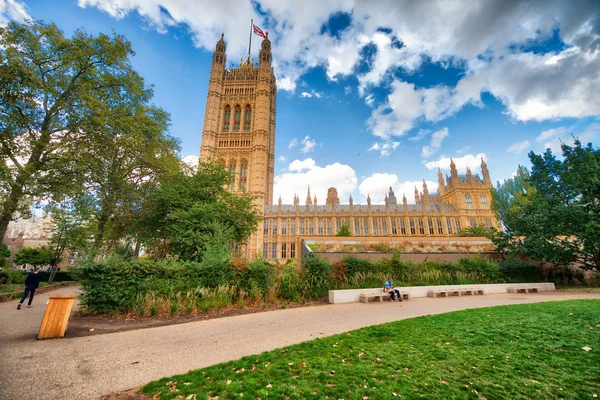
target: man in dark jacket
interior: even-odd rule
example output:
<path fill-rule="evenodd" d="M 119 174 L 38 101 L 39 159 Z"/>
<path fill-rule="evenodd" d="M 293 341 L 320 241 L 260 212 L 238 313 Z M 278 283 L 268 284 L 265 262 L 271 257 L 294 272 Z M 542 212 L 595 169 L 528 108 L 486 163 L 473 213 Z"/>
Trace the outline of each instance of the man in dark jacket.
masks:
<path fill-rule="evenodd" d="M 17 307 L 18 310 L 20 310 L 23 303 L 29 294 L 29 299 L 28 303 L 27 308 L 31 308 L 32 301 L 35 293 L 38 289 L 41 277 L 39 273 L 39 268 L 34 267 L 33 271 L 28 274 L 25 281 L 25 289 L 24 294 Z"/>

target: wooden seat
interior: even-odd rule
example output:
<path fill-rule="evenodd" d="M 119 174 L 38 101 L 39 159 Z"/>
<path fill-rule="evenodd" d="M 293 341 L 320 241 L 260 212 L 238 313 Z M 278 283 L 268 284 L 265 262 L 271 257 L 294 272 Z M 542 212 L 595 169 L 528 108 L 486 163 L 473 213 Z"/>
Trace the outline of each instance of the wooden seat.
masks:
<path fill-rule="evenodd" d="M 391 299 L 390 298 L 390 293 L 388 292 L 379 292 L 375 293 L 361 293 L 359 299 L 360 302 L 368 303 L 370 299 L 379 299 L 380 302 L 383 302 L 384 298 L 387 300 Z M 410 300 L 411 296 L 410 292 L 404 292 L 400 292 L 403 300 Z"/>

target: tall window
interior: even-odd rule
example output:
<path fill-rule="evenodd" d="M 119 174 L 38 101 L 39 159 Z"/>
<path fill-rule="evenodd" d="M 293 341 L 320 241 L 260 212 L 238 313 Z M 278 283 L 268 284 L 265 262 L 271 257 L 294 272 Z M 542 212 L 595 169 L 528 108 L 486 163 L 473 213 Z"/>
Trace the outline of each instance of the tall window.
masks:
<path fill-rule="evenodd" d="M 277 221 L 273 220 L 271 225 L 272 227 L 272 235 L 277 235 Z"/>
<path fill-rule="evenodd" d="M 470 195 L 468 194 L 465 195 L 466 204 L 466 208 L 468 209 L 472 209 L 473 207 L 472 199 Z"/>
<path fill-rule="evenodd" d="M 229 131 L 230 126 L 231 114 L 231 108 L 228 104 L 225 108 L 224 112 L 223 125 L 223 131 L 225 132 Z"/>
<path fill-rule="evenodd" d="M 430 234 L 434 234 L 433 222 L 430 218 L 428 221 L 429 228 L 429 232 Z"/>
<path fill-rule="evenodd" d="M 248 165 L 247 161 L 243 160 L 241 161 L 240 172 L 240 182 L 239 182 L 241 190 L 247 190 L 247 183 Z"/>
<path fill-rule="evenodd" d="M 299 233 L 300 235 L 304 235 L 305 233 L 305 223 L 304 219 L 301 219 L 299 225 Z"/>
<path fill-rule="evenodd" d="M 388 234 L 387 227 L 387 222 L 384 218 L 384 220 L 382 220 L 382 235 L 386 235 Z"/>
<path fill-rule="evenodd" d="M 442 223 L 441 219 L 437 219 L 437 231 L 438 235 L 442 235 L 443 234 Z"/>
<path fill-rule="evenodd" d="M 263 258 L 267 259 L 269 255 L 268 252 L 268 243 L 264 242 L 266 243 L 263 243 Z"/>
<path fill-rule="evenodd" d="M 296 220 L 292 219 L 290 225 L 290 233 L 291 235 L 295 235 L 295 221 Z"/>
<path fill-rule="evenodd" d="M 327 220 L 327 233 L 328 235 L 332 235 L 332 222 L 331 220 Z"/>
<path fill-rule="evenodd" d="M 470 219 L 470 223 L 471 227 L 475 227 L 477 224 L 476 219 Z"/>
<path fill-rule="evenodd" d="M 361 234 L 360 231 L 360 223 L 357 217 L 355 220 L 355 233 L 356 235 L 360 235 Z"/>
<path fill-rule="evenodd" d="M 295 244 L 296 243 L 290 243 L 290 258 L 294 258 L 296 257 Z"/>
<path fill-rule="evenodd" d="M 456 232 L 460 232 L 461 228 L 460 224 L 460 220 L 458 219 L 455 220 L 456 226 Z"/>
<path fill-rule="evenodd" d="M 318 233 L 319 235 L 323 235 L 324 234 L 323 229 L 323 220 L 321 219 L 319 219 L 318 224 Z"/>
<path fill-rule="evenodd" d="M 423 220 L 419 219 L 418 222 L 419 227 L 419 231 L 421 235 L 424 235 L 425 231 L 424 232 L 424 227 Z"/>
<path fill-rule="evenodd" d="M 492 220 L 490 218 L 486 218 L 486 227 L 488 228 L 492 228 Z"/>
<path fill-rule="evenodd" d="M 250 130 L 252 117 L 252 111 L 250 105 L 248 105 L 245 107 L 244 120 L 244 130 Z"/>
<path fill-rule="evenodd" d="M 310 235 L 314 235 L 314 223 L 312 219 L 308 221 L 308 234 Z"/>
<path fill-rule="evenodd" d="M 368 235 L 369 233 L 368 219 L 365 219 L 364 222 L 364 235 Z"/>
<path fill-rule="evenodd" d="M 451 219 L 447 219 L 447 224 L 448 234 L 452 234 L 453 232 L 452 222 Z"/>
<path fill-rule="evenodd" d="M 269 225 L 268 221 L 265 220 L 264 223 L 264 229 L 263 233 L 264 235 L 268 235 L 269 231 Z"/>
<path fill-rule="evenodd" d="M 393 220 L 392 221 L 392 234 L 396 235 L 397 234 L 397 230 L 396 221 L 395 219 Z"/>
<path fill-rule="evenodd" d="M 484 195 L 480 195 L 480 200 L 481 206 L 483 209 L 487 209 L 489 208 L 486 196 Z"/>
<path fill-rule="evenodd" d="M 374 219 L 373 222 L 373 230 L 374 235 L 379 235 L 379 219 Z"/>
<path fill-rule="evenodd" d="M 233 129 L 234 131 L 238 131 L 240 130 L 241 116 L 241 107 L 238 105 L 236 105 L 234 111 L 234 124 Z"/>
<path fill-rule="evenodd" d="M 281 248 L 281 258 L 285 259 L 286 257 L 287 259 L 287 247 L 286 243 L 282 243 Z"/>
<path fill-rule="evenodd" d="M 400 225 L 401 233 L 402 235 L 406 235 L 406 229 L 404 220 L 400 220 Z"/>
<path fill-rule="evenodd" d="M 229 169 L 230 175 L 230 179 L 229 190 L 233 190 L 235 186 L 235 177 L 236 167 L 236 163 L 233 159 L 232 161 L 230 161 Z"/>
<path fill-rule="evenodd" d="M 414 220 L 411 219 L 410 222 L 410 233 L 411 235 L 415 235 L 416 234 Z"/>
<path fill-rule="evenodd" d="M 277 243 L 272 243 L 271 246 L 271 257 L 272 259 L 276 259 L 277 257 Z"/>
<path fill-rule="evenodd" d="M 287 235 L 287 225 L 286 220 L 283 220 L 281 226 L 281 234 L 283 235 Z"/>

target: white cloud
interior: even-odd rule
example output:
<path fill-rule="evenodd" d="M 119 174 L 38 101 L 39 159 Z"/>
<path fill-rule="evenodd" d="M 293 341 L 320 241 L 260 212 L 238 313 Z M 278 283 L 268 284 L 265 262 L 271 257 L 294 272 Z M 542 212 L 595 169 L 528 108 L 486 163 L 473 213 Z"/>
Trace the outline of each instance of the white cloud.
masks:
<path fill-rule="evenodd" d="M 282 162 L 286 161 L 286 160 L 285 156 L 281 155 L 278 157 L 278 161 Z"/>
<path fill-rule="evenodd" d="M 466 146 L 456 151 L 457 154 L 462 154 L 466 152 L 466 151 L 470 149 L 471 146 Z"/>
<path fill-rule="evenodd" d="M 382 157 L 386 157 L 388 156 L 399 147 L 400 143 L 401 142 L 395 141 L 384 141 L 386 142 L 379 143 L 377 142 L 372 145 L 368 150 L 368 151 L 372 151 L 372 150 L 380 152 L 380 156 Z"/>
<path fill-rule="evenodd" d="M 297 138 L 293 138 L 288 145 L 288 149 L 291 149 L 298 145 L 298 141 Z"/>
<path fill-rule="evenodd" d="M 481 159 L 487 160 L 486 153 L 480 153 L 476 155 L 468 154 L 461 157 L 452 157 L 452 158 L 460 174 L 464 172 L 468 166 L 473 171 L 480 167 L 481 163 Z M 437 161 L 431 161 L 426 163 L 425 166 L 430 170 L 439 168 L 443 170 L 450 170 L 450 165 L 451 157 L 440 157 Z"/>
<path fill-rule="evenodd" d="M 316 92 L 314 89 L 310 91 L 312 92 L 301 92 L 300 97 L 305 98 L 310 98 L 315 97 L 318 99 L 320 99 L 322 97 L 322 93 Z"/>
<path fill-rule="evenodd" d="M 391 186 L 399 204 L 401 204 L 403 195 L 407 197 L 407 203 L 415 204 L 414 193 L 415 185 L 421 193 L 423 189 L 423 181 L 407 181 L 399 182 L 396 174 L 380 173 L 375 173 L 361 181 L 358 190 L 364 197 L 365 200 L 368 194 L 371 198 L 372 203 L 377 204 L 384 204 L 385 196 L 389 191 Z M 438 184 L 432 181 L 426 181 L 428 189 L 431 194 L 437 191 Z"/>
<path fill-rule="evenodd" d="M 543 145 L 539 150 L 541 152 L 550 149 L 555 154 L 562 154 L 561 144 L 565 143 L 572 146 L 574 142 L 573 136 L 581 141 L 582 144 L 585 145 L 590 142 L 597 141 L 600 137 L 600 123 L 591 123 L 583 132 L 577 133 L 573 132 L 572 128 L 561 127 L 545 131 L 540 134 L 536 140 L 537 142 L 539 138 Z"/>
<path fill-rule="evenodd" d="M 0 26 L 5 26 L 10 20 L 14 20 L 20 22 L 32 19 L 27 12 L 27 7 L 22 1 L 16 0 L 0 0 Z"/>
<path fill-rule="evenodd" d="M 559 136 L 561 136 L 567 133 L 567 128 L 565 127 L 558 127 L 560 128 L 555 128 L 544 131 L 537 137 L 536 138 L 536 142 L 545 142 L 549 140 L 551 140 Z"/>
<path fill-rule="evenodd" d="M 297 172 L 312 168 L 316 165 L 315 161 L 311 158 L 307 158 L 309 159 L 301 160 L 303 161 L 297 159 L 290 163 L 288 167 L 288 170 Z"/>
<path fill-rule="evenodd" d="M 308 134 L 301 142 L 302 144 L 301 152 L 305 154 L 310 152 L 313 151 L 316 146 L 316 140 L 313 139 L 312 140 Z"/>
<path fill-rule="evenodd" d="M 301 204 L 305 204 L 306 195 L 308 186 L 310 185 L 311 197 L 316 195 L 318 199 L 318 204 L 325 204 L 328 188 L 332 187 L 336 187 L 341 202 L 346 203 L 351 192 L 357 188 L 357 179 L 355 171 L 348 165 L 341 164 L 337 162 L 323 167 L 319 166 L 311 159 L 306 160 L 294 160 L 290 165 L 289 170 L 295 172 L 290 172 L 275 176 L 274 181 L 274 194 L 277 199 L 281 195 L 283 203 L 288 204 L 293 204 L 293 197 L 295 193 L 299 195 Z"/>
<path fill-rule="evenodd" d="M 420 129 L 416 136 L 410 137 L 409 140 L 412 141 L 419 141 L 425 138 L 431 131 L 429 130 Z"/>
<path fill-rule="evenodd" d="M 507 152 L 517 154 L 522 152 L 530 147 L 530 143 L 528 140 L 524 140 L 524 141 L 512 144 L 508 149 L 507 147 Z"/>
<path fill-rule="evenodd" d="M 445 127 L 433 133 L 429 146 L 423 146 L 421 156 L 424 158 L 428 158 L 439 151 L 441 147 L 443 141 L 449 134 L 448 128 Z"/>
<path fill-rule="evenodd" d="M 189 168 L 194 172 L 198 171 L 199 157 L 196 155 L 189 155 L 182 158 L 181 157 L 181 162 L 186 166 Z"/>
<path fill-rule="evenodd" d="M 372 95 L 367 95 L 364 100 L 367 105 L 370 106 L 373 104 L 374 100 L 374 96 Z"/>

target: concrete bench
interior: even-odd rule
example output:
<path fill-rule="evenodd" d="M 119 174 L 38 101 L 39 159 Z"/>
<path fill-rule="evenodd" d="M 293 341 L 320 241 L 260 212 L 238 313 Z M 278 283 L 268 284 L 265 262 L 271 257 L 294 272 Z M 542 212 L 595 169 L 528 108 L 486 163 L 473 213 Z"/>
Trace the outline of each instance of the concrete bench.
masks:
<path fill-rule="evenodd" d="M 390 293 L 388 292 L 380 292 L 376 293 L 361 293 L 359 299 L 360 302 L 368 303 L 370 301 L 368 300 L 378 299 L 382 303 L 385 297 L 386 301 L 390 299 Z M 401 290 L 401 295 L 403 300 L 410 300 L 411 296 L 410 292 L 402 292 Z"/>
<path fill-rule="evenodd" d="M 437 297 L 461 296 L 464 295 L 483 295 L 485 291 L 481 288 L 443 288 L 441 289 L 432 289 L 427 291 L 427 296 L 436 298 Z"/>
<path fill-rule="evenodd" d="M 539 291 L 537 287 L 527 286 L 515 286 L 511 287 L 508 287 L 507 290 L 508 293 L 539 293 Z"/>

